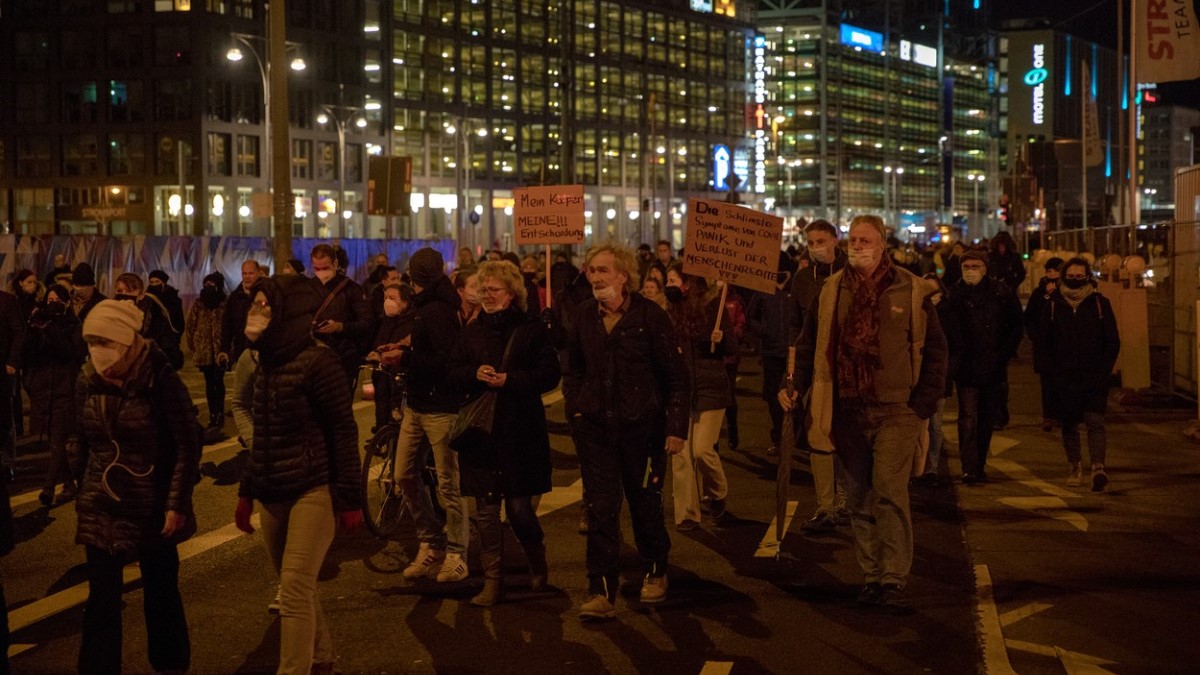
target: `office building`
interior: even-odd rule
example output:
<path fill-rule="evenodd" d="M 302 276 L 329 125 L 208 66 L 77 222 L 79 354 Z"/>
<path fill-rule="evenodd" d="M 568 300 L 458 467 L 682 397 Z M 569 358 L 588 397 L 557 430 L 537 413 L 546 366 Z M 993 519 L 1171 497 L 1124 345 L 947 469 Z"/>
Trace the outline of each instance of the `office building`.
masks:
<path fill-rule="evenodd" d="M 1142 214 L 1144 221 L 1170 220 L 1174 217 L 1175 201 L 1175 182 L 1176 170 L 1196 164 L 1196 140 L 1200 127 L 1200 110 L 1176 106 L 1156 104 L 1154 91 L 1143 92 L 1146 105 L 1143 109 L 1141 178 Z"/>

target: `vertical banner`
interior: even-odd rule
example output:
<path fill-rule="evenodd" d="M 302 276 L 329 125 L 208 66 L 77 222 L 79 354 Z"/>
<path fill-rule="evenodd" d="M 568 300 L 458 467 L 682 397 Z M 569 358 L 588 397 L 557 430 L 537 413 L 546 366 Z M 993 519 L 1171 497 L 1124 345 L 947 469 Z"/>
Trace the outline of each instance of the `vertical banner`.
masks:
<path fill-rule="evenodd" d="M 1097 103 L 1090 86 L 1091 78 L 1090 70 L 1087 62 L 1083 60 L 1081 88 L 1085 105 L 1085 109 L 1083 113 L 1083 124 L 1082 137 L 1084 152 L 1084 166 L 1089 167 L 1099 166 L 1103 161 L 1103 152 L 1100 135 Z"/>
<path fill-rule="evenodd" d="M 1164 82 L 1195 79 L 1200 76 L 1200 33 L 1192 0 L 1133 0 L 1133 28 L 1136 32 L 1137 82 Z"/>
<path fill-rule="evenodd" d="M 783 219 L 721 201 L 690 199 L 683 256 L 683 271 L 687 274 L 712 279 L 718 279 L 727 283 L 773 295 L 776 291 L 776 277 L 782 243 Z"/>
<path fill-rule="evenodd" d="M 584 192 L 582 184 L 562 186 L 540 186 L 514 189 L 513 196 L 514 240 L 517 245 L 544 244 L 582 244 L 585 240 Z"/>

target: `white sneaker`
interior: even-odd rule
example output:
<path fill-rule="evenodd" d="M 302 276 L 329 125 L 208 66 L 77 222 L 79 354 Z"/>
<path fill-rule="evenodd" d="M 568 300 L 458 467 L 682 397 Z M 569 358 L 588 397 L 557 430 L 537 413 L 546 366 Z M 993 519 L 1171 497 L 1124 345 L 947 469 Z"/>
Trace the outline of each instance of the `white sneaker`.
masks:
<path fill-rule="evenodd" d="M 281 606 L 281 584 L 277 584 L 276 592 L 272 601 L 268 605 L 268 612 L 272 614 L 279 614 Z"/>
<path fill-rule="evenodd" d="M 436 579 L 438 583 L 458 582 L 468 577 L 469 571 L 466 562 L 459 553 L 450 553 L 446 555 L 440 571 L 437 575 Z"/>
<path fill-rule="evenodd" d="M 435 549 L 426 543 L 421 543 L 418 551 L 411 564 L 403 570 L 402 574 L 405 579 L 411 580 L 436 574 L 436 570 L 440 569 L 447 553 L 442 549 Z"/>

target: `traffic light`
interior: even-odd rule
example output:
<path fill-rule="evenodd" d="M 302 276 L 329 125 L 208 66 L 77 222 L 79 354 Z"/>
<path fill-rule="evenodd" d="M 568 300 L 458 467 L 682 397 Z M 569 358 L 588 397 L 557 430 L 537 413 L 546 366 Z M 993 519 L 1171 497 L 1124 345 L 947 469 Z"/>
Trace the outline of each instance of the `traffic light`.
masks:
<path fill-rule="evenodd" d="M 1000 220 L 1007 226 L 1011 225 L 1011 202 L 1005 194 L 1000 201 Z"/>

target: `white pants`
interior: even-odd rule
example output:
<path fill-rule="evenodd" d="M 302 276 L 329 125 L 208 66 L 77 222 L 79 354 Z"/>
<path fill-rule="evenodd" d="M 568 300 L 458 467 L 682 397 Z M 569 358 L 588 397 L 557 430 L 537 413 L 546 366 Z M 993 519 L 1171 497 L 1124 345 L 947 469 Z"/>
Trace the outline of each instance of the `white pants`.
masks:
<path fill-rule="evenodd" d="M 680 524 L 684 519 L 699 522 L 701 518 L 698 479 L 702 480 L 705 494 L 711 499 L 724 499 L 727 495 L 727 481 L 720 458 L 714 447 L 718 439 L 725 412 L 724 408 L 694 413 L 688 439 L 682 452 L 671 457 L 675 524 Z"/>

